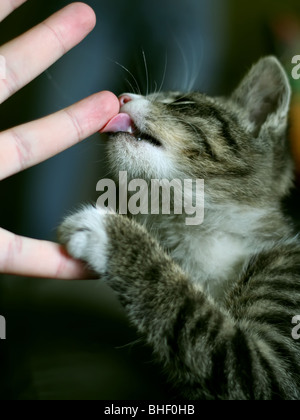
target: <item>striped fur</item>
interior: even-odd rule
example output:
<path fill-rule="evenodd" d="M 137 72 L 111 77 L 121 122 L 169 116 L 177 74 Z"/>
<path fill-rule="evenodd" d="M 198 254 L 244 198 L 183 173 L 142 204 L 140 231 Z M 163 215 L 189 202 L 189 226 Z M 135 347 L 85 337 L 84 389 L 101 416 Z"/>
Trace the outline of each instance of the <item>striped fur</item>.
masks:
<path fill-rule="evenodd" d="M 295 240 L 284 240 L 269 250 L 253 256 L 247 263 L 237 282 L 227 290 L 225 302 L 221 305 L 193 286 L 186 275 L 149 235 L 144 228 L 122 217 L 113 216 L 107 228 L 110 241 L 108 266 L 104 278 L 118 294 L 132 322 L 152 347 L 157 357 L 164 366 L 172 382 L 183 396 L 193 399 L 300 399 L 300 345 L 291 338 L 292 325 L 291 321 L 294 315 L 300 313 L 300 244 Z"/>
<path fill-rule="evenodd" d="M 286 76 L 277 60 L 271 57 L 259 61 L 230 98 L 210 98 L 199 93 L 171 93 L 154 95 L 129 102 L 122 111 L 129 113 L 140 130 L 158 139 L 162 144 L 162 150 L 155 149 L 152 155 L 146 147 L 128 144 L 120 133 L 112 137 L 108 146 L 109 158 L 114 171 L 127 170 L 132 178 L 142 175 L 147 181 L 158 176 L 158 169 L 168 178 L 205 178 L 206 212 L 204 224 L 198 227 L 185 227 L 181 216 L 148 216 L 137 221 L 115 214 L 100 214 L 92 207 L 68 219 L 60 228 L 60 238 L 72 255 L 83 259 L 115 290 L 126 310 L 131 321 L 153 350 L 179 395 L 191 399 L 228 399 L 232 400 L 289 399 L 300 399 L 300 346 L 292 337 L 292 318 L 300 313 L 300 243 L 289 223 L 282 214 L 280 203 L 291 187 L 293 174 L 286 136 L 290 91 Z M 167 162 L 158 167 L 157 159 Z"/>

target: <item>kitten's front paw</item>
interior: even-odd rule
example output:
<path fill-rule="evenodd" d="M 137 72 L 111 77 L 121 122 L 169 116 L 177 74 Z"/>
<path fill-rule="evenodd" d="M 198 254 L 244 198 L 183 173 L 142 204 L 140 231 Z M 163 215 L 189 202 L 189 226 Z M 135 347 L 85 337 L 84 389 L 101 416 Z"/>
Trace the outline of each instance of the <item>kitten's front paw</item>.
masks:
<path fill-rule="evenodd" d="M 67 218 L 58 229 L 58 236 L 60 243 L 64 244 L 69 254 L 76 259 L 84 260 L 91 268 L 100 274 L 104 274 L 106 270 L 107 260 L 107 250 L 108 238 L 105 226 L 106 218 L 113 214 L 105 209 L 95 208 L 91 206 Z"/>

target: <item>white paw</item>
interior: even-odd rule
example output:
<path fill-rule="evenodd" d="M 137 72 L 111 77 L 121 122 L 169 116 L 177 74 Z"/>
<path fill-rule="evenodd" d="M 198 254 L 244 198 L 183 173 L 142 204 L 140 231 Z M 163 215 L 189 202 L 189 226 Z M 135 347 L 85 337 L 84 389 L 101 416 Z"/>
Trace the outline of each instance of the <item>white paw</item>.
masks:
<path fill-rule="evenodd" d="M 82 260 L 88 263 L 90 267 L 98 273 L 102 274 L 106 271 L 107 259 L 107 252 L 108 238 L 105 226 L 105 220 L 111 212 L 105 209 L 96 208 L 89 206 L 69 217 L 63 222 L 58 231 L 58 234 L 60 242 L 65 245 L 69 254 L 76 259 Z"/>

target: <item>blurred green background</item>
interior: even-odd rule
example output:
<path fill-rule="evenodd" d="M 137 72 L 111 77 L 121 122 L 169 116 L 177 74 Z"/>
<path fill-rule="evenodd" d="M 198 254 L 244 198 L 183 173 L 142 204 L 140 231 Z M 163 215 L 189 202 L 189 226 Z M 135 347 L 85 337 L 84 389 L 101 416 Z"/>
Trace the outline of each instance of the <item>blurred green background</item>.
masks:
<path fill-rule="evenodd" d="M 37 79 L 1 106 L 0 131 L 56 111 L 99 90 L 112 90 L 117 94 L 130 90 L 127 80 L 131 78 L 116 62 L 126 66 L 136 77 L 144 94 L 147 84 L 142 49 L 146 56 L 152 89 L 161 85 L 165 67 L 164 89 L 185 89 L 192 80 L 195 89 L 214 94 L 228 94 L 252 64 L 265 54 L 277 54 L 288 67 L 293 54 L 300 54 L 300 42 L 293 46 L 284 36 L 289 26 L 285 21 L 300 21 L 300 4 L 298 0 L 254 0 L 250 3 L 236 0 L 112 0 L 91 0 L 85 2 L 95 9 L 98 19 L 97 27 L 88 38 Z M 151 351 L 144 346 L 130 326 L 120 305 L 111 290 L 98 282 L 66 282 L 26 279 L 2 276 L 0 280 L 0 313 L 7 319 L 7 341 L 0 341 L 0 400 L 43 399 L 155 399 L 175 397 L 167 385 L 163 375 L 153 361 Z M 84 202 L 93 202 L 97 200 L 96 187 L 97 181 L 109 173 L 105 163 L 104 146 L 100 136 L 95 136 L 50 160 L 2 182 L 0 186 L 0 221 L 2 227 L 19 234 L 41 239 L 55 239 L 55 230 L 64 215 Z M 43 1 L 30 0 L 0 25 L 0 42 L 3 43 L 20 34 L 70 2 L 61 0 Z M 299 193 L 297 188 L 285 204 L 287 211 L 295 216 L 296 225 L 299 212 Z"/>

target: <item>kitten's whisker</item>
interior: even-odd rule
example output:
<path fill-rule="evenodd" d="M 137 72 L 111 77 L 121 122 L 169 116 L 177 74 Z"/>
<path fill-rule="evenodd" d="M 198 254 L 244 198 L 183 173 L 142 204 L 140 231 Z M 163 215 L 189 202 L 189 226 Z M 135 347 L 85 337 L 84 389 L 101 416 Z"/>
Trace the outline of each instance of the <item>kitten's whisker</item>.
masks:
<path fill-rule="evenodd" d="M 159 91 L 159 94 L 162 90 L 163 86 L 165 82 L 167 72 L 168 60 L 168 56 L 166 51 L 166 54 L 164 68 L 163 76 Z"/>
<path fill-rule="evenodd" d="M 159 93 L 160 93 L 158 89 L 158 85 L 156 81 L 154 83 L 155 88 L 152 96 L 150 101 L 151 103 L 155 103 L 158 97 Z"/>
<path fill-rule="evenodd" d="M 132 347 L 140 344 L 144 342 L 143 341 L 140 337 L 140 339 L 135 340 L 126 344 L 114 347 L 116 348 L 114 349 L 120 350 L 128 348 L 132 348 Z"/>
<path fill-rule="evenodd" d="M 116 61 L 114 61 L 114 63 L 121 67 L 124 70 L 130 75 L 135 83 L 137 90 L 133 89 L 133 87 L 132 86 L 133 92 L 133 93 L 137 93 L 137 94 L 141 95 L 141 91 L 138 83 L 137 80 L 130 70 L 125 67 L 125 66 L 121 64 Z"/>
<path fill-rule="evenodd" d="M 203 38 L 199 38 L 199 43 L 196 44 L 200 47 L 197 49 L 197 53 L 195 53 L 195 44 L 190 38 L 189 40 L 190 42 L 190 46 L 189 50 L 192 51 L 192 63 L 191 70 L 192 68 L 190 82 L 188 91 L 190 92 L 195 89 L 196 82 L 200 73 L 201 65 L 202 67 L 204 53 Z M 198 50 L 200 50 L 200 54 L 199 55 Z"/>
<path fill-rule="evenodd" d="M 129 80 L 130 79 L 126 79 L 126 81 L 130 87 L 130 88 L 133 94 L 134 92 L 135 94 L 135 90 L 132 84 Z"/>
<path fill-rule="evenodd" d="M 168 61 L 168 57 L 166 52 L 166 55 L 164 69 L 162 80 L 162 81 L 159 88 L 156 96 L 154 100 L 155 101 L 160 93 L 161 93 L 165 80 L 166 76 Z"/>
<path fill-rule="evenodd" d="M 190 70 L 189 65 L 186 54 L 183 47 L 181 45 L 178 40 L 176 36 L 174 36 L 175 40 L 176 43 L 182 57 L 183 61 L 184 68 L 185 80 L 183 84 L 183 86 L 181 86 L 181 90 L 186 91 L 187 91 L 186 87 L 188 86 L 189 74 Z"/>
<path fill-rule="evenodd" d="M 149 75 L 147 63 L 145 52 L 146 51 L 142 50 L 142 54 L 145 68 L 146 79 L 147 87 L 146 92 L 146 96 L 150 95 L 149 94 Z"/>

